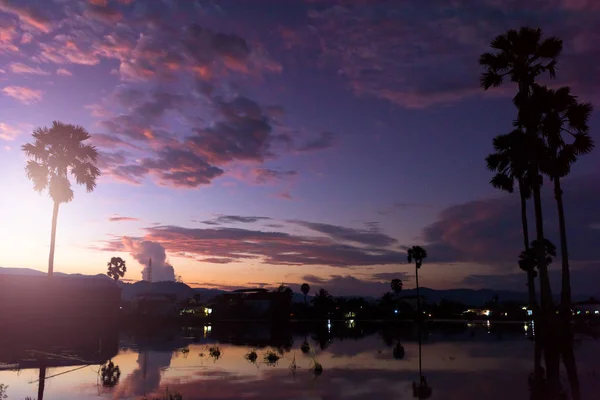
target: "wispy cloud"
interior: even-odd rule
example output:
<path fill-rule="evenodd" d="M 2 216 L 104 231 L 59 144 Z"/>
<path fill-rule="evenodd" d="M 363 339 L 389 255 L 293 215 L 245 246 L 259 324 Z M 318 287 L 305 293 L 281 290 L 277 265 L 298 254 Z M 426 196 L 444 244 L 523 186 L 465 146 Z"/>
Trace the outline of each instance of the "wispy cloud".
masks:
<path fill-rule="evenodd" d="M 0 139 L 8 141 L 10 141 L 14 140 L 17 136 L 21 134 L 22 132 L 21 130 L 15 127 L 5 123 L 0 122 Z"/>
<path fill-rule="evenodd" d="M 108 218 L 108 220 L 111 222 L 124 222 L 135 221 L 139 221 L 139 219 L 134 217 L 123 216 L 119 215 L 114 215 Z"/>
<path fill-rule="evenodd" d="M 26 65 L 22 63 L 11 63 L 8 67 L 9 71 L 13 73 L 20 74 L 44 75 L 50 75 L 50 73 L 38 67 L 33 67 Z"/>
<path fill-rule="evenodd" d="M 57 75 L 66 76 L 71 76 L 73 75 L 69 70 L 62 68 L 58 68 L 56 72 Z"/>
<path fill-rule="evenodd" d="M 23 103 L 28 105 L 36 103 L 42 100 L 43 95 L 43 91 L 20 86 L 5 86 L 2 90 L 5 95 L 16 99 Z"/>

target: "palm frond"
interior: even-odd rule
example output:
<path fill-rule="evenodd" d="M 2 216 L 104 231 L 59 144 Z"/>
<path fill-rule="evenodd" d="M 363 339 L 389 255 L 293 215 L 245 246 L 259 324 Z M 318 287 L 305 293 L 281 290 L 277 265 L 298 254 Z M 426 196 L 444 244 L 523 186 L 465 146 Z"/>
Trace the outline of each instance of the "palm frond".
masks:
<path fill-rule="evenodd" d="M 485 72 L 481 74 L 480 79 L 480 86 L 486 90 L 490 89 L 492 87 L 496 87 L 500 86 L 503 82 L 503 76 L 495 71 L 489 71 Z"/>
<path fill-rule="evenodd" d="M 37 161 L 33 160 L 28 160 L 26 167 L 26 173 L 28 178 L 32 181 L 34 186 L 34 190 L 40 192 L 44 190 L 48 185 L 48 169 L 46 165 Z"/>
<path fill-rule="evenodd" d="M 514 192 L 514 180 L 507 175 L 502 173 L 498 173 L 490 180 L 490 184 L 495 188 L 512 193 Z"/>
<path fill-rule="evenodd" d="M 52 199 L 56 202 L 61 203 L 67 203 L 73 200 L 74 194 L 69 181 L 66 176 L 53 174 L 50 178 L 49 185 L 49 194 Z"/>

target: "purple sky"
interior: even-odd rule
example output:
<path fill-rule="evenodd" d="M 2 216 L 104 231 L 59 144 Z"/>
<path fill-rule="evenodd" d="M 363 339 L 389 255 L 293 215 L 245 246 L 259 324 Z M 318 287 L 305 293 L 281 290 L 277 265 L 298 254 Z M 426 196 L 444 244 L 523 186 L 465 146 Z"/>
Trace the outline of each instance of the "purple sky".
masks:
<path fill-rule="evenodd" d="M 78 189 L 74 202 L 61 207 L 55 269 L 62 272 L 103 273 L 109 257 L 120 254 L 129 264 L 129 279 L 141 279 L 142 262 L 152 255 L 160 279 L 173 279 L 173 272 L 189 283 L 218 287 L 310 283 L 314 288 L 327 287 L 335 294 L 381 294 L 392 276 L 403 277 L 406 287 L 413 287 L 413 270 L 406 262 L 404 248 L 417 243 L 426 246 L 431 257 L 421 271 L 423 285 L 435 288 L 486 287 L 524 290 L 525 277 L 515 263 L 521 244 L 517 198 L 491 189 L 484 161 L 494 136 L 509 131 L 515 114 L 511 101 L 515 88 L 510 85 L 485 93 L 477 86 L 480 70 L 477 61 L 495 35 L 527 23 L 565 40 L 555 85 L 568 84 L 580 98 L 598 104 L 600 81 L 600 3 L 593 0 L 545 0 L 419 1 L 283 1 L 103 0 L 0 0 L 0 183 L 4 189 L 0 218 L 0 266 L 46 269 L 51 213 L 51 200 L 34 192 L 23 171 L 25 158 L 19 149 L 35 127 L 49 125 L 54 119 L 85 126 L 101 153 L 102 177 L 94 194 Z M 565 188 L 575 292 L 594 292 L 600 263 L 594 249 L 600 241 L 600 159 L 596 152 L 577 163 Z M 546 186 L 547 229 L 551 239 L 558 243 L 554 202 Z M 600 121 L 596 113 L 590 123 L 594 135 Z"/>

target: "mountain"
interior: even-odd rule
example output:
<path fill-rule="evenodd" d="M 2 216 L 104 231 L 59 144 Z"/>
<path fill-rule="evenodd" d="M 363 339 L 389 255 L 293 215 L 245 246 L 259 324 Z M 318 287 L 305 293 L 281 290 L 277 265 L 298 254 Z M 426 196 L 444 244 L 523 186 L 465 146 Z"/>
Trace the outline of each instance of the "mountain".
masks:
<path fill-rule="evenodd" d="M 527 293 L 504 290 L 481 289 L 477 290 L 471 289 L 460 289 L 438 290 L 422 287 L 419 293 L 425 297 L 427 302 L 432 303 L 438 302 L 444 299 L 462 303 L 473 306 L 482 306 L 497 295 L 500 302 L 512 301 L 526 303 L 528 299 Z M 122 300 L 131 301 L 137 294 L 150 292 L 173 294 L 181 301 L 199 294 L 202 301 L 210 301 L 226 291 L 212 288 L 192 288 L 184 283 L 176 282 L 157 282 L 151 283 L 143 281 L 132 283 L 118 282 L 117 284 L 122 290 Z M 27 268 L 6 268 L 0 267 L 0 276 L 9 274 L 16 275 L 43 276 L 47 273 Z M 92 279 L 100 281 L 111 282 L 111 278 L 103 274 L 91 275 L 54 273 L 56 276 L 67 277 L 75 279 Z M 294 293 L 292 301 L 296 303 L 304 303 L 304 297 L 302 293 Z M 401 292 L 400 296 L 416 296 L 416 289 L 406 289 Z M 589 299 L 590 295 L 573 295 L 573 301 L 580 301 Z M 369 301 L 378 301 L 373 297 L 364 297 Z M 312 296 L 307 296 L 307 301 L 312 301 Z M 556 296 L 557 302 L 560 297 Z"/>
<path fill-rule="evenodd" d="M 118 282 L 117 284 L 122 290 L 121 299 L 127 301 L 132 301 L 138 294 L 145 293 L 156 293 L 174 295 L 177 297 L 178 301 L 182 301 L 191 297 L 193 297 L 196 291 L 184 283 L 169 281 L 159 282 L 155 282 L 137 281 L 139 282 L 132 283 Z"/>

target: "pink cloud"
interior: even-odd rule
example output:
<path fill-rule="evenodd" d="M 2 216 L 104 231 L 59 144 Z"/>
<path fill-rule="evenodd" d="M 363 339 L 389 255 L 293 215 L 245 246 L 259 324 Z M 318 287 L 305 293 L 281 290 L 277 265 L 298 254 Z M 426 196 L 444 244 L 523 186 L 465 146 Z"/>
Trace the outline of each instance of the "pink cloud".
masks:
<path fill-rule="evenodd" d="M 6 123 L 0 122 L 0 139 L 8 141 L 12 141 L 13 140 L 19 135 L 23 132 L 19 129 Z"/>
<path fill-rule="evenodd" d="M 56 72 L 57 75 L 66 76 L 73 76 L 73 75 L 69 70 L 62 68 L 58 68 Z"/>
<path fill-rule="evenodd" d="M 40 7 L 35 7 L 31 5 L 24 4 L 20 1 L 6 0 L 0 0 L 0 10 L 9 13 L 19 16 L 20 21 L 38 30 L 46 33 L 50 32 L 52 25 L 49 18 L 40 11 Z"/>
<path fill-rule="evenodd" d="M 26 65 L 22 63 L 11 63 L 8 67 L 9 71 L 13 73 L 20 74 L 44 75 L 50 75 L 50 73 L 38 67 L 33 67 Z"/>
<path fill-rule="evenodd" d="M 28 105 L 36 103 L 42 100 L 43 91 L 37 90 L 21 86 L 5 86 L 2 90 L 5 95 L 11 97 L 15 98 L 23 103 Z"/>

